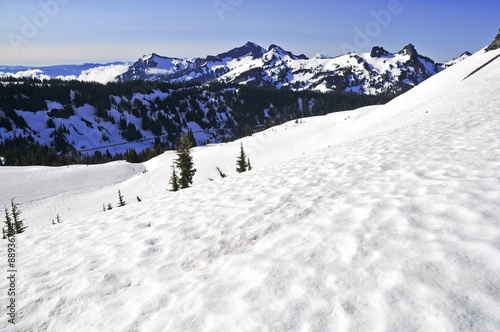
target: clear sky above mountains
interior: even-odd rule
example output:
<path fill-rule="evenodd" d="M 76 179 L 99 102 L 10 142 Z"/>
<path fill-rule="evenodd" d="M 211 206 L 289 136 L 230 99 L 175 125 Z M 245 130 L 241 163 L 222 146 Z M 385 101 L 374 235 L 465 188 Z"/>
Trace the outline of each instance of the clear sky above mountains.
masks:
<path fill-rule="evenodd" d="M 0 65 L 43 65 L 91 62 L 134 61 L 143 55 L 154 52 L 161 55 L 177 57 L 193 57 L 219 53 L 252 41 L 264 47 L 274 43 L 296 54 L 304 54 L 311 57 L 318 53 L 327 53 L 333 56 L 352 51 L 368 51 L 375 45 L 382 46 L 392 52 L 398 51 L 411 41 L 420 53 L 439 61 L 445 61 L 460 55 L 464 50 L 475 52 L 492 41 L 499 27 L 500 2 L 496 0 L 476 2 L 465 1 L 395 0 L 373 1 L 365 0 L 323 1 L 215 0 L 143 1 L 119 0 L 88 0 L 84 1 L 70 0 L 11 1 L 0 0 Z"/>

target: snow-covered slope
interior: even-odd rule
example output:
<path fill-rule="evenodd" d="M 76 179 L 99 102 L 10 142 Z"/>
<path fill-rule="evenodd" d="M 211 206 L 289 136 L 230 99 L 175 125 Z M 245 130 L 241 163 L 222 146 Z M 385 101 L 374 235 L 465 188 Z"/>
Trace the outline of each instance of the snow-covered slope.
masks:
<path fill-rule="evenodd" d="M 249 84 L 263 86 L 287 87 L 297 90 L 309 89 L 322 91 L 357 92 L 369 94 L 394 93 L 416 85 L 445 68 L 426 57 L 418 54 L 414 46 L 409 44 L 399 52 L 392 54 L 380 47 L 374 47 L 370 53 L 356 53 L 352 52 L 342 56 L 332 58 L 325 54 L 319 54 L 310 60 L 303 55 L 297 56 L 274 44 L 265 49 L 254 43 L 249 42 L 243 46 L 221 54 L 204 58 L 182 59 L 166 58 L 153 54 L 142 58 L 130 66 L 129 70 L 117 78 L 122 81 L 134 79 L 154 80 L 158 79 L 167 81 L 178 82 L 194 81 L 202 83 L 220 81 L 228 83 Z M 459 60 L 453 62 L 446 62 L 446 68 L 451 66 Z"/>
<path fill-rule="evenodd" d="M 0 77 L 10 76 L 17 77 L 35 77 L 43 79 L 52 78 L 57 78 L 69 80 L 93 81 L 105 84 L 109 82 L 115 81 L 117 76 L 120 75 L 128 70 L 130 64 L 121 62 L 113 62 L 115 63 L 101 64 L 96 64 L 92 63 L 80 65 L 59 65 L 39 67 L 15 66 L 0 66 Z"/>
<path fill-rule="evenodd" d="M 6 314 L 0 320 L 1 326 L 18 331 L 52 330 L 57 331 L 179 331 L 390 331 L 491 331 L 500 330 L 500 95 L 500 58 L 464 80 L 469 74 L 499 54 L 500 50 L 486 53 L 480 52 L 442 72 L 384 106 L 364 108 L 286 124 L 232 143 L 195 148 L 193 154 L 197 170 L 193 187 L 175 193 L 167 192 L 172 153 L 168 152 L 141 165 L 129 165 L 121 162 L 98 166 L 0 168 L 1 200 L 6 206 L 14 196 L 21 203 L 29 230 L 15 238 L 18 245 L 18 314 L 15 327 L 8 324 Z M 253 171 L 237 175 L 234 164 L 241 142 L 251 160 Z M 119 188 L 129 205 L 103 212 L 101 204 L 111 202 L 115 207 Z M 59 212 L 64 222 L 53 226 L 49 222 Z M 219 179 L 214 166 L 229 174 L 229 178 Z M 7 303 L 7 292 L 1 292 L 0 303 Z M 5 242 L 0 259 L 7 262 Z"/>
<path fill-rule="evenodd" d="M 459 57 L 455 58 L 444 63 L 442 65 L 443 68 L 448 68 L 466 59 L 472 55 L 470 52 L 466 51 L 467 52 L 462 53 Z"/>

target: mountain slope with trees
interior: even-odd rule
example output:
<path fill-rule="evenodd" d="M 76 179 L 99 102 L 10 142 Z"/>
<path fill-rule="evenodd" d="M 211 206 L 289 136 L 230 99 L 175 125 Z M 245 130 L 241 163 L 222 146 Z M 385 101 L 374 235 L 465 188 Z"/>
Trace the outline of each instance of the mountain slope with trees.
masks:
<path fill-rule="evenodd" d="M 136 162 L 144 161 L 168 149 L 173 149 L 183 133 L 190 133 L 193 145 L 222 142 L 249 135 L 259 130 L 294 119 L 316 115 L 321 115 L 385 102 L 390 96 L 373 96 L 351 93 L 323 93 L 312 91 L 292 91 L 287 89 L 263 88 L 230 84 L 214 84 L 202 86 L 196 83 L 175 84 L 158 81 L 132 81 L 104 84 L 74 81 L 29 79 L 25 78 L 2 78 L 0 82 L 0 156 L 5 157 L 5 165 L 56 165 L 74 163 L 96 163 L 120 159 Z"/>

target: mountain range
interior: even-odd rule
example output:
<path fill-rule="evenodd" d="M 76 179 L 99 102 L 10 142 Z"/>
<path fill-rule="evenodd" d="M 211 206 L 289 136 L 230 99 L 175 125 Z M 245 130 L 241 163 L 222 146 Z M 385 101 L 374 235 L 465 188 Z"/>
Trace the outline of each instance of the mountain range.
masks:
<path fill-rule="evenodd" d="M 428 57 L 419 54 L 411 43 L 398 52 L 392 53 L 379 46 L 372 47 L 371 52 L 363 53 L 352 52 L 334 58 L 322 53 L 308 59 L 304 54 L 296 55 L 274 44 L 266 49 L 252 42 L 248 42 L 244 45 L 218 55 L 195 58 L 178 58 L 161 56 L 155 53 L 144 56 L 132 64 L 117 62 L 102 65 L 94 64 L 40 67 L 35 68 L 20 66 L 12 67 L 0 66 L 0 76 L 14 75 L 21 76 L 56 77 L 66 79 L 77 79 L 85 81 L 98 81 L 104 83 L 111 81 L 150 80 L 159 80 L 178 83 L 195 82 L 202 84 L 213 82 L 244 84 L 259 86 L 271 86 L 296 90 L 305 90 L 345 92 L 353 92 L 367 94 L 391 94 L 407 90 L 435 74 L 470 56 L 470 52 L 465 52 L 459 57 L 444 63 L 437 63 Z"/>
<path fill-rule="evenodd" d="M 357 53 L 353 52 L 337 57 L 330 57 L 324 54 L 319 54 L 310 59 L 303 55 L 296 55 L 274 44 L 266 49 L 249 41 L 245 45 L 215 56 L 208 56 L 204 58 L 183 59 L 160 56 L 154 53 L 143 57 L 130 66 L 127 71 L 116 78 L 120 81 L 137 79 L 176 82 L 219 82 L 290 88 L 294 90 L 309 90 L 365 93 L 366 94 L 396 93 L 417 85 L 431 76 L 471 55 L 467 51 L 459 57 L 443 64 L 437 63 L 425 56 L 420 55 L 411 43 L 396 53 L 391 53 L 381 47 L 376 46 L 368 53 Z"/>

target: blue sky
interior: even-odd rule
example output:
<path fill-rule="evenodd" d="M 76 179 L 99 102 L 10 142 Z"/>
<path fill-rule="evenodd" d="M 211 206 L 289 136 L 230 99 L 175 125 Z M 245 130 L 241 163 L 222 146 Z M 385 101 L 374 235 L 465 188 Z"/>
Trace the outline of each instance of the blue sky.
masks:
<path fill-rule="evenodd" d="M 492 41 L 500 26 L 500 0 L 471 1 L 389 0 L 311 0 L 307 1 L 239 0 L 146 0 L 140 1 L 116 0 L 0 0 L 0 65 L 42 65 L 93 62 L 134 61 L 143 55 L 154 52 L 161 55 L 177 57 L 194 57 L 220 53 L 252 41 L 266 48 L 271 44 L 276 44 L 296 54 L 304 54 L 311 57 L 318 53 L 326 53 L 333 56 L 344 53 L 348 50 L 369 51 L 372 46 L 382 46 L 392 52 L 398 51 L 411 41 L 420 53 L 438 61 L 445 61 L 460 55 L 464 51 L 476 52 Z"/>

